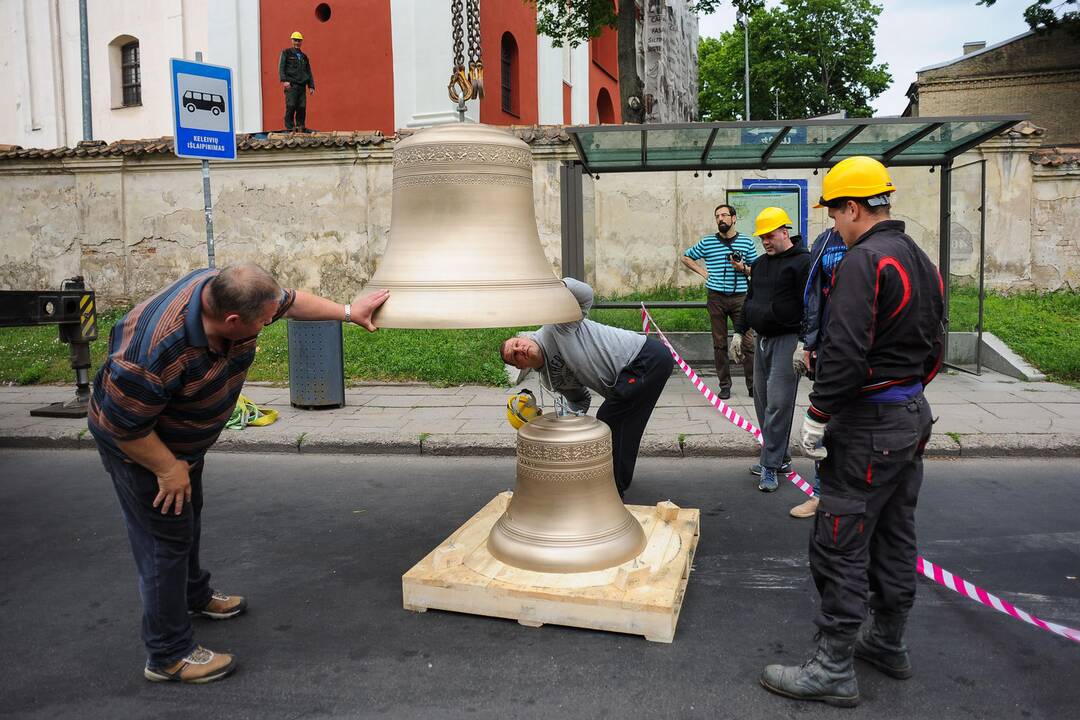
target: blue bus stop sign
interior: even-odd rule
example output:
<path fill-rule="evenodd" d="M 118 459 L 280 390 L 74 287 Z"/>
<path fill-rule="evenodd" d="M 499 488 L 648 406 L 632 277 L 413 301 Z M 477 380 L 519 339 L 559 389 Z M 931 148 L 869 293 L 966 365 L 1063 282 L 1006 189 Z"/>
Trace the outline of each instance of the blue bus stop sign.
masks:
<path fill-rule="evenodd" d="M 170 62 L 174 123 L 174 148 L 176 156 L 209 160 L 235 160 L 236 148 L 232 95 L 232 72 L 230 68 L 172 58 Z"/>

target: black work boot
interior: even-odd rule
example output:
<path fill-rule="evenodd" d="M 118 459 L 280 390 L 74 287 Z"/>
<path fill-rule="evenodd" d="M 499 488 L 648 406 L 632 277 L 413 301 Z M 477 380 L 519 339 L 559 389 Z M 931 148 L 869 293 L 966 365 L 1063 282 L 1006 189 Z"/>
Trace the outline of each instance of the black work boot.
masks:
<path fill-rule="evenodd" d="M 760 678 L 761 685 L 771 692 L 794 699 L 820 701 L 839 707 L 855 707 L 859 701 L 858 687 L 853 664 L 853 639 L 819 633 L 817 652 L 801 666 L 768 665 Z"/>
<path fill-rule="evenodd" d="M 875 613 L 870 624 L 861 628 L 854 646 L 855 656 L 869 663 L 888 676 L 898 679 L 909 679 L 913 674 L 908 654 L 908 650 L 902 639 L 906 621 L 905 615 L 882 613 Z"/>

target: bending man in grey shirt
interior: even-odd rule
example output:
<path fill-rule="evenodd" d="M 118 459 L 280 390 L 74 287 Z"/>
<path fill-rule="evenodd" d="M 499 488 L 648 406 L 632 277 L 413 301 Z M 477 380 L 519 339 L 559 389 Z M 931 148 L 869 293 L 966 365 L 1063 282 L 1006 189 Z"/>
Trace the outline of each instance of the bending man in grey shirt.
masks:
<path fill-rule="evenodd" d="M 541 383 L 550 390 L 562 394 L 576 412 L 587 412 L 591 401 L 590 389 L 605 398 L 596 417 L 610 426 L 612 436 L 614 472 L 617 487 L 621 496 L 631 484 L 641 439 L 652 411 L 672 371 L 674 362 L 672 356 L 660 342 L 633 332 L 597 323 L 587 318 L 594 296 L 593 290 L 586 284 L 571 277 L 562 281 L 580 303 L 583 320 L 543 326 L 530 337 L 515 337 L 504 342 L 500 350 L 503 361 L 520 369 L 540 369 Z"/>

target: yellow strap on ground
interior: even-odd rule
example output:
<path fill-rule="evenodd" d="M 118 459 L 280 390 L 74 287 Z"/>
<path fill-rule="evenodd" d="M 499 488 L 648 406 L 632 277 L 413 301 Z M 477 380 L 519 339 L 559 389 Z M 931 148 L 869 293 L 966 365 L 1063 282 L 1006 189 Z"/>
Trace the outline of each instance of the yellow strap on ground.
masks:
<path fill-rule="evenodd" d="M 278 418 L 278 412 L 274 410 L 264 410 L 260 408 L 246 396 L 242 394 L 238 397 L 234 411 L 226 423 L 226 428 L 240 430 L 248 426 L 261 427 L 274 423 Z"/>

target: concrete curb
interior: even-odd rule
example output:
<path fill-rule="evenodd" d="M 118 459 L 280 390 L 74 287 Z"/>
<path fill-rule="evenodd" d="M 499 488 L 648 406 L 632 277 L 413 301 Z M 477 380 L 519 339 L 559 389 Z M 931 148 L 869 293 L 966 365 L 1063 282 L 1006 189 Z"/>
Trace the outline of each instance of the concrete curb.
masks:
<path fill-rule="evenodd" d="M 427 434 L 412 436 L 389 434 L 360 434 L 346 430 L 319 430 L 269 434 L 271 427 L 236 432 L 226 431 L 212 449 L 216 452 L 381 455 L 427 455 L 453 457 L 514 457 L 516 438 L 510 434 Z M 926 447 L 926 456 L 932 458 L 1055 457 L 1080 457 L 1080 434 L 936 434 Z M 675 436 L 648 433 L 642 440 L 640 457 L 687 458 L 757 458 L 758 446 L 749 436 L 726 434 Z M 95 449 L 96 442 L 86 429 L 51 428 L 46 431 L 28 429 L 5 430 L 0 436 L 0 448 L 79 449 Z M 797 448 L 793 447 L 793 455 L 800 456 Z"/>

